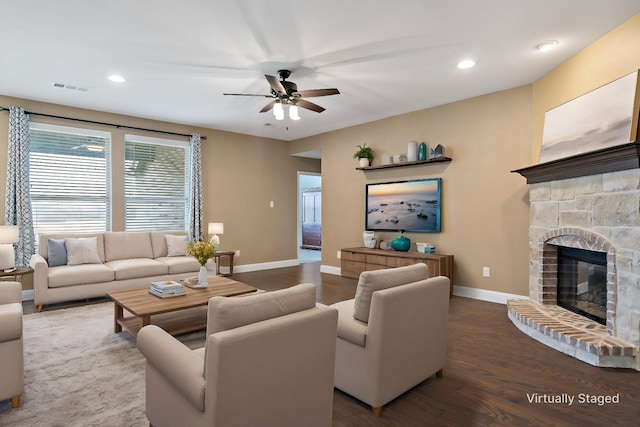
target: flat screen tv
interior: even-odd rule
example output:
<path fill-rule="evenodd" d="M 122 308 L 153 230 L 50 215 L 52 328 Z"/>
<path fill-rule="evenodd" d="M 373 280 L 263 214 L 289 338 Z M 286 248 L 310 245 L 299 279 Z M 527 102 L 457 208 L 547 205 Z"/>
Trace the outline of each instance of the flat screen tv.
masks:
<path fill-rule="evenodd" d="M 366 184 L 366 230 L 375 231 L 437 232 L 441 232 L 441 178 L 422 179 L 379 183 Z"/>

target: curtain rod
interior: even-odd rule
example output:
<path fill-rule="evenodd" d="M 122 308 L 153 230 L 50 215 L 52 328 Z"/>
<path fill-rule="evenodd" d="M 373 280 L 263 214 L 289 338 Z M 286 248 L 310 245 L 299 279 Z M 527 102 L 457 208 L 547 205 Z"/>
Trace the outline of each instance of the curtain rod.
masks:
<path fill-rule="evenodd" d="M 165 134 L 186 137 L 190 138 L 192 136 L 190 134 L 186 134 L 145 128 L 116 124 L 104 122 L 89 120 L 68 117 L 34 112 L 25 110 L 26 115 L 27 114 L 46 117 L 80 122 L 84 123 L 108 126 L 119 128 L 124 128 L 133 130 L 146 131 Z M 9 111 L 9 109 L 4 107 L 0 106 L 0 110 Z M 205 140 L 208 138 L 205 136 L 201 136 L 201 140 Z"/>

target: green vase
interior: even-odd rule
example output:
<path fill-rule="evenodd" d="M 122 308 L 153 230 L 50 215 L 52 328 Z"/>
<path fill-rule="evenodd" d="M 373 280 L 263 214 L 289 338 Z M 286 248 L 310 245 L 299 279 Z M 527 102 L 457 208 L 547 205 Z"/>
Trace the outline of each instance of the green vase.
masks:
<path fill-rule="evenodd" d="M 401 234 L 401 235 L 395 238 L 391 243 L 392 248 L 397 251 L 408 252 L 410 248 L 411 244 L 411 240 Z"/>
<path fill-rule="evenodd" d="M 427 160 L 427 146 L 425 142 L 423 142 L 419 145 L 419 149 L 418 160 Z"/>

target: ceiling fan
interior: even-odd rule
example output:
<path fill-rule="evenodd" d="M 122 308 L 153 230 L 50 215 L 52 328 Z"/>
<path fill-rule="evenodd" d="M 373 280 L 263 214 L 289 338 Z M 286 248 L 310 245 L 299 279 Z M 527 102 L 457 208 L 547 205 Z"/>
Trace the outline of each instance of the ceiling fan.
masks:
<path fill-rule="evenodd" d="M 295 82 L 285 80 L 291 75 L 291 70 L 278 70 L 279 81 L 275 76 L 264 75 L 271 88 L 270 95 L 259 94 L 225 93 L 222 95 L 245 96 L 257 96 L 271 98 L 275 98 L 261 109 L 260 114 L 274 109 L 275 118 L 279 120 L 284 119 L 284 106 L 288 105 L 291 119 L 295 120 L 299 119 L 296 106 L 320 113 L 326 109 L 302 98 L 307 98 L 334 95 L 341 93 L 335 88 L 303 90 L 299 91 Z"/>

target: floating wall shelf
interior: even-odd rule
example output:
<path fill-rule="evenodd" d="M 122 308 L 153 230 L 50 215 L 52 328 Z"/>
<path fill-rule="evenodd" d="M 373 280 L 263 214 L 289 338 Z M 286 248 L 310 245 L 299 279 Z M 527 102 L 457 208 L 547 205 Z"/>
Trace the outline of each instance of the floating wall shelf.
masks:
<path fill-rule="evenodd" d="M 356 170 L 361 170 L 365 171 L 386 169 L 404 167 L 423 165 L 438 163 L 452 162 L 452 159 L 448 157 L 440 157 L 434 159 L 415 161 L 411 161 L 400 163 L 388 164 L 375 166 L 361 167 L 356 168 Z"/>

